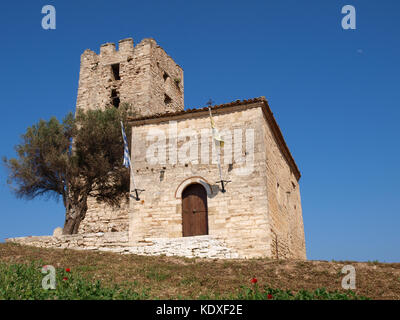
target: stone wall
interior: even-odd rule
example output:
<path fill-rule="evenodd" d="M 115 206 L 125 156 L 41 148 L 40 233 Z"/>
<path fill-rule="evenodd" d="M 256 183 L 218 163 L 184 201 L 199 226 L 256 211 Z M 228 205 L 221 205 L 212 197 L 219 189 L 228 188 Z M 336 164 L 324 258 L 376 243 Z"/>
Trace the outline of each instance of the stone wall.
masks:
<path fill-rule="evenodd" d="M 147 238 L 133 246 L 128 246 L 128 232 L 100 233 L 71 235 L 65 236 L 40 236 L 13 238 L 6 239 L 6 242 L 10 242 L 44 248 L 65 248 L 77 250 L 89 250 L 113 252 L 122 254 L 155 255 L 178 256 L 192 258 L 198 257 L 203 258 L 214 258 L 225 259 L 240 258 L 240 255 L 234 250 L 227 247 L 223 240 L 210 236 L 187 237 L 175 239 L 153 238 Z"/>
<path fill-rule="evenodd" d="M 228 247 L 234 249 L 242 256 L 250 258 L 264 256 L 276 258 L 306 258 L 300 194 L 295 163 L 289 163 L 288 149 L 282 148 L 283 138 L 279 141 L 277 133 L 278 127 L 271 128 L 271 119 L 266 119 L 266 101 L 262 99 L 262 103 L 249 103 L 223 109 L 213 108 L 213 118 L 225 141 L 221 156 L 223 179 L 232 181 L 226 187 L 227 193 L 221 193 L 216 181 L 220 180 L 215 157 L 211 156 L 215 150 L 211 135 L 208 111 L 179 114 L 157 118 L 149 118 L 132 122 L 132 145 L 136 145 L 132 151 L 135 179 L 138 188 L 147 190 L 142 193 L 140 201 L 131 201 L 129 235 L 131 245 L 148 237 L 182 238 L 182 202 L 181 195 L 184 187 L 192 183 L 201 183 L 207 190 L 208 216 L 208 233 L 224 240 Z M 190 154 L 190 144 L 198 141 L 192 156 L 182 162 L 179 155 L 185 149 L 186 154 Z M 252 130 L 254 134 L 254 153 L 246 149 L 251 138 L 246 136 L 247 132 Z M 205 164 L 200 155 L 204 147 L 209 153 L 210 161 Z M 242 169 L 249 168 L 249 163 L 253 163 L 252 171 L 244 175 Z M 208 131 L 208 138 L 204 140 L 200 133 Z M 156 141 L 165 142 L 163 146 L 157 145 Z M 156 155 L 153 159 L 148 158 L 149 153 Z M 174 151 L 173 145 L 178 145 Z"/>
<path fill-rule="evenodd" d="M 306 259 L 306 253 L 302 211 L 299 184 L 287 161 L 278 147 L 276 139 L 272 133 L 272 129 L 263 115 L 264 119 L 262 128 L 264 144 L 267 156 L 266 167 L 266 183 L 268 191 L 268 201 L 269 225 L 272 238 L 272 243 L 271 247 L 272 257 L 282 259 Z"/>
<path fill-rule="evenodd" d="M 142 255 L 158 255 L 162 254 L 168 256 L 181 256 L 191 258 L 197 257 L 204 258 L 223 258 L 221 259 L 242 258 L 234 249 L 228 247 L 226 243 L 221 239 L 214 236 L 206 235 L 204 236 L 173 238 L 146 238 L 142 241 L 140 246 L 129 247 L 128 252 L 130 253 Z"/>
<path fill-rule="evenodd" d="M 234 248 L 242 257 L 271 256 L 271 234 L 269 228 L 266 175 L 266 148 L 263 142 L 262 129 L 263 120 L 261 108 L 255 105 L 253 108 L 232 110 L 226 113 L 216 113 L 213 117 L 219 129 L 231 130 L 232 134 L 239 133 L 232 138 L 243 143 L 235 143 L 235 150 L 229 150 L 227 134 L 225 138 L 226 157 L 224 149 L 221 159 L 224 179 L 233 181 L 227 185 L 227 193 L 222 193 L 218 187 L 219 173 L 215 158 L 211 158 L 214 147 L 211 136 L 208 111 L 200 115 L 191 115 L 184 118 L 174 118 L 158 123 L 139 124 L 132 127 L 132 156 L 137 187 L 146 191 L 142 193 L 140 201 L 131 201 L 130 220 L 130 244 L 135 243 L 145 238 L 153 237 L 182 238 L 182 186 L 197 181 L 204 183 L 209 189 L 207 200 L 208 204 L 208 214 L 209 234 L 223 239 L 229 248 Z M 196 163 L 197 156 L 192 159 L 194 161 L 181 162 L 178 156 L 167 153 L 168 159 L 159 163 L 147 162 L 146 155 L 154 141 L 149 138 L 149 132 L 164 133 L 168 144 L 173 144 L 178 140 L 178 151 L 188 141 L 177 135 L 191 130 L 195 129 L 198 134 L 203 130 L 208 133 L 207 139 L 198 145 L 199 155 L 202 147 L 209 151 L 209 163 Z M 246 131 L 241 129 L 254 129 L 254 159 L 247 158 L 253 154 L 246 155 L 246 136 Z M 251 159 L 254 164 L 251 173 L 241 175 L 239 170 L 244 169 Z M 236 153 L 231 166 L 228 164 L 229 160 L 228 154 Z M 172 125 L 168 120 L 176 120 L 176 132 Z M 156 154 L 164 154 L 165 150 L 160 148 Z M 198 141 L 202 140 L 198 135 Z"/>
<path fill-rule="evenodd" d="M 49 236 L 36 236 L 12 238 L 6 239 L 6 242 L 20 243 L 19 244 L 45 248 L 63 248 L 74 249 L 97 250 L 105 249 L 106 251 L 109 249 L 119 249 L 127 246 L 128 240 L 128 232 L 112 232 L 104 233 L 100 232 L 98 233 L 79 234 L 71 235 Z"/>
<path fill-rule="evenodd" d="M 120 205 L 120 207 L 112 207 L 108 205 L 103 203 L 99 203 L 93 198 L 88 198 L 88 209 L 85 216 L 84 220 L 80 224 L 78 233 L 86 233 L 109 232 L 117 232 L 128 231 L 129 225 L 129 212 L 129 202 L 123 201 Z"/>

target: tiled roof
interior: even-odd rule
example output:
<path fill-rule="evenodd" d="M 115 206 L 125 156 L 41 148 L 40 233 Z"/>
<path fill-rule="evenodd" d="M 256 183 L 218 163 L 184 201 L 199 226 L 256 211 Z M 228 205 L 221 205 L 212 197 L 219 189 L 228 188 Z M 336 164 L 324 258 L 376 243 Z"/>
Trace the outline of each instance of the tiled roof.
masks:
<path fill-rule="evenodd" d="M 242 106 L 244 107 L 256 104 L 261 104 L 265 116 L 278 145 L 290 167 L 298 181 L 301 176 L 301 174 L 296 164 L 284 139 L 281 131 L 276 121 L 265 97 L 258 97 L 253 99 L 243 100 L 237 100 L 229 103 L 211 106 L 212 111 L 226 110 L 232 107 Z M 170 112 L 137 118 L 128 118 L 130 124 L 135 125 L 135 124 L 140 125 L 142 124 L 167 121 L 170 117 L 184 116 L 184 117 L 200 113 L 208 112 L 208 107 L 201 108 L 195 108 L 174 112 Z"/>
<path fill-rule="evenodd" d="M 135 118 L 133 117 L 127 118 L 132 122 L 141 121 L 151 119 L 163 118 L 175 116 L 200 112 L 208 111 L 208 107 L 204 107 L 202 108 L 195 108 L 174 112 L 167 112 L 160 114 L 158 114 L 147 116 Z M 236 100 L 236 101 L 224 104 L 211 106 L 211 109 L 214 110 L 233 106 L 244 105 L 253 103 L 266 101 L 265 97 L 258 97 L 260 98 L 256 98 L 245 100 Z"/>

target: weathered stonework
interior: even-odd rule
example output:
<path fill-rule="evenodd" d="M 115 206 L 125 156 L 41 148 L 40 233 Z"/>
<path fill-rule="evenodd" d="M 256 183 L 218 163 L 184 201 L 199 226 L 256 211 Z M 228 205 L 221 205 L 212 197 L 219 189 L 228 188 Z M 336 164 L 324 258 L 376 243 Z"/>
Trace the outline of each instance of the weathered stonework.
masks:
<path fill-rule="evenodd" d="M 129 221 L 128 217 L 129 215 L 129 203 L 124 201 L 120 205 L 120 207 L 112 207 L 103 203 L 99 203 L 93 198 L 88 198 L 88 209 L 86 213 L 85 219 L 81 222 L 78 233 L 84 234 L 86 233 L 109 232 L 117 232 L 128 231 Z"/>
<path fill-rule="evenodd" d="M 263 138 L 263 144 L 266 151 L 266 182 L 268 198 L 268 209 L 270 233 L 272 238 L 271 247 L 271 257 L 275 258 L 284 259 L 296 258 L 305 259 L 306 255 L 305 240 L 302 213 L 301 201 L 299 184 L 295 175 L 279 148 L 271 131 L 266 121 L 264 121 L 262 130 Z"/>
<path fill-rule="evenodd" d="M 211 156 L 213 147 L 210 131 L 210 121 L 207 109 L 194 112 L 189 111 L 158 117 L 149 117 L 132 121 L 132 158 L 136 183 L 138 188 L 147 190 L 142 193 L 140 201 L 131 201 L 129 234 L 130 245 L 149 237 L 182 238 L 182 192 L 185 186 L 195 183 L 201 183 L 207 191 L 208 215 L 208 233 L 223 240 L 229 248 L 234 248 L 241 256 L 249 258 L 262 256 L 282 258 L 306 258 L 298 180 L 299 172 L 288 150 L 284 148 L 284 141 L 279 139 L 280 131 L 264 98 L 248 102 L 240 102 L 233 106 L 213 107 L 214 120 L 225 139 L 225 148 L 221 154 L 224 179 L 233 181 L 227 185 L 227 193 L 222 193 L 215 181 L 219 180 L 219 174 L 215 159 L 204 162 L 197 155 L 191 160 L 181 163 L 176 153 L 171 156 L 171 146 L 176 143 L 178 151 L 188 140 L 178 136 L 189 129 L 196 130 L 195 141 L 201 141 L 197 148 L 199 156 L 202 148 L 206 148 Z M 166 147 L 157 148 L 157 155 L 165 155 L 164 161 L 153 163 L 146 158 L 146 154 L 154 143 L 151 133 L 156 133 L 159 140 L 163 132 L 166 139 Z M 254 153 L 246 154 L 246 140 L 252 140 L 246 137 L 246 128 L 254 131 Z M 254 163 L 250 174 L 239 174 L 250 163 Z M 208 138 L 202 142 L 200 135 L 203 129 L 209 132 Z M 245 163 L 239 163 L 238 158 L 244 159 Z M 240 132 L 237 137 L 234 132 Z M 232 137 L 234 143 L 230 144 Z"/>
<path fill-rule="evenodd" d="M 140 194 L 140 199 L 135 199 L 135 191 L 132 182 L 130 200 L 119 208 L 113 208 L 89 198 L 88 210 L 77 235 L 62 236 L 57 229 L 53 236 L 16 238 L 6 240 L 23 244 L 45 247 L 98 250 L 149 255 L 165 254 L 190 257 L 239 258 L 270 257 L 280 259 L 306 259 L 306 252 L 299 183 L 300 173 L 265 98 L 258 98 L 211 107 L 213 118 L 225 142 L 220 158 L 223 178 L 230 181 L 226 186 L 227 193 L 221 192 L 215 145 L 211 136 L 209 112 L 208 108 L 184 110 L 183 71 L 153 39 L 145 39 L 134 47 L 132 39 L 120 40 L 118 51 L 111 42 L 102 46 L 99 55 L 88 49 L 82 54 L 77 103 L 77 108 L 90 109 L 101 109 L 110 104 L 129 103 L 136 115 L 129 120 L 132 127 L 132 145 L 131 156 L 137 188 L 146 190 Z M 202 223 L 202 227 L 186 236 L 183 229 L 188 218 Z M 182 156 L 194 150 L 184 161 Z M 192 149 L 192 143 L 197 141 L 198 145 Z M 184 204 L 191 208 L 183 210 Z M 200 215 L 204 220 L 195 220 Z M 189 192 L 194 185 L 196 191 Z"/>
<path fill-rule="evenodd" d="M 129 38 L 119 41 L 118 51 L 114 43 L 102 44 L 99 55 L 88 49 L 82 54 L 81 61 L 78 92 L 76 108 L 87 109 L 102 109 L 113 104 L 114 99 L 118 98 L 121 103 L 129 103 L 132 107 L 132 111 L 138 116 L 154 115 L 184 110 L 184 98 L 183 69 L 152 39 L 144 39 L 138 45 L 134 46 L 133 39 Z M 127 205 L 123 204 L 121 209 L 113 208 L 104 204 L 99 204 L 93 199 L 89 199 L 87 213 L 79 228 L 79 233 L 107 232 L 112 231 L 126 231 L 128 227 L 128 210 Z M 118 66 L 119 79 L 115 77 L 113 66 Z"/>
<path fill-rule="evenodd" d="M 82 54 L 77 101 L 77 108 L 88 109 L 101 109 L 108 105 L 112 105 L 115 97 L 119 98 L 120 102 L 129 103 L 137 115 L 143 116 L 183 110 L 184 106 L 183 70 L 166 53 L 153 39 L 144 39 L 134 47 L 133 40 L 129 38 L 119 41 L 119 49 L 117 51 L 114 43 L 106 43 L 101 46 L 99 55 L 88 49 Z"/>
<path fill-rule="evenodd" d="M 234 250 L 227 247 L 225 243 L 221 240 L 209 235 L 203 236 L 170 239 L 158 238 L 147 238 L 140 242 L 136 243 L 136 246 L 129 246 L 128 239 L 128 232 L 99 233 L 70 235 L 64 236 L 41 236 L 13 238 L 7 239 L 6 242 L 12 242 L 24 245 L 46 248 L 55 248 L 66 249 L 104 251 L 125 254 L 152 255 L 181 256 L 191 258 L 209 258 L 226 259 L 243 258 Z"/>
<path fill-rule="evenodd" d="M 119 249 L 127 246 L 128 240 L 128 232 L 114 232 L 104 233 L 100 232 L 98 233 L 79 234 L 71 235 L 49 236 L 37 236 L 13 238 L 6 239 L 6 242 L 11 242 L 38 247 L 49 248 L 60 248 L 94 250 L 99 250 L 103 248 L 110 248 Z"/>

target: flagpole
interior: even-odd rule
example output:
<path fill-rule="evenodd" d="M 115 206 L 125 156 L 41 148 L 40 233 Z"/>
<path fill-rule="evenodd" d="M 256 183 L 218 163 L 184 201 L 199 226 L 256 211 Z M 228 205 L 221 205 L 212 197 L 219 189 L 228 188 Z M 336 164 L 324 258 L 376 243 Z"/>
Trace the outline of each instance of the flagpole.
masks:
<path fill-rule="evenodd" d="M 130 178 L 131 178 L 135 193 L 136 197 L 137 202 L 138 201 L 140 200 L 139 195 L 139 191 L 145 191 L 143 190 L 139 190 L 136 186 L 135 180 L 134 177 L 134 171 L 130 155 L 129 151 L 128 146 L 126 146 L 128 150 L 128 155 L 130 172 Z M 124 135 L 123 123 L 121 120 L 121 131 L 123 139 L 124 140 L 126 139 L 126 135 Z M 125 140 L 124 143 L 125 145 Z"/>
<path fill-rule="evenodd" d="M 222 190 L 223 194 L 225 192 L 224 183 L 224 181 L 222 177 L 222 170 L 220 162 L 220 151 L 218 146 L 216 146 L 217 151 L 217 163 L 219 171 L 220 179 Z M 214 144 L 216 145 L 216 143 Z"/>
<path fill-rule="evenodd" d="M 219 171 L 220 181 L 219 181 L 221 184 L 221 190 L 224 194 L 226 191 L 224 185 L 224 181 L 222 175 L 222 170 L 220 160 L 220 149 L 219 151 L 220 146 L 217 146 L 217 141 L 219 144 L 219 141 L 215 140 L 214 141 L 214 136 L 213 138 L 214 142 L 215 148 L 217 152 L 217 163 Z M 209 113 L 211 122 L 211 124 L 213 124 L 211 108 L 212 107 L 208 106 Z M 214 130 L 213 125 L 212 126 L 212 130 Z"/>

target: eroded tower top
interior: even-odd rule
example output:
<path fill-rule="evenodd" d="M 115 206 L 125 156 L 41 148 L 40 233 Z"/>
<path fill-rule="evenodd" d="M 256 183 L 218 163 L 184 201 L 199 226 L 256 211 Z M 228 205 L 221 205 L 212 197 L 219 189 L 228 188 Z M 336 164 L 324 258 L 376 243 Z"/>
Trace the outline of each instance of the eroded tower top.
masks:
<path fill-rule="evenodd" d="M 81 56 L 81 61 L 77 102 L 77 108 L 88 109 L 103 108 L 108 105 L 112 105 L 116 107 L 125 102 L 131 104 L 133 111 L 139 116 L 146 116 L 184 110 L 184 96 L 183 69 L 158 45 L 154 39 L 144 39 L 134 47 L 133 38 L 128 38 L 119 41 L 117 51 L 115 43 L 106 43 L 101 46 L 99 55 L 87 48 Z"/>

